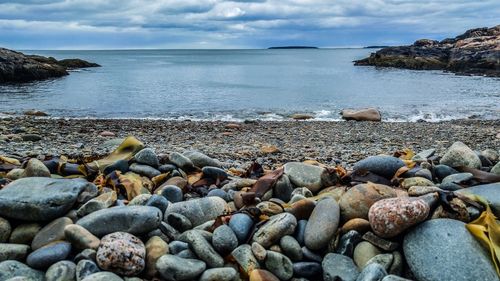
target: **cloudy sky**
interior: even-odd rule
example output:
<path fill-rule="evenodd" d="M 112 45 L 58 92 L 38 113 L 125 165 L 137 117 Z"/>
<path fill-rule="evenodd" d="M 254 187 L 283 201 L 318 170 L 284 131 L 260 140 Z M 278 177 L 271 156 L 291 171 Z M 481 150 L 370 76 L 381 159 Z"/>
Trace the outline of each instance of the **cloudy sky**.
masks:
<path fill-rule="evenodd" d="M 310 45 L 328 47 L 407 44 L 419 38 L 441 39 L 457 35 L 469 28 L 500 25 L 500 0 L 284 0 L 68 0 L 0 0 L 0 46 L 18 49 L 103 49 L 146 48 L 262 48 L 279 45 Z"/>

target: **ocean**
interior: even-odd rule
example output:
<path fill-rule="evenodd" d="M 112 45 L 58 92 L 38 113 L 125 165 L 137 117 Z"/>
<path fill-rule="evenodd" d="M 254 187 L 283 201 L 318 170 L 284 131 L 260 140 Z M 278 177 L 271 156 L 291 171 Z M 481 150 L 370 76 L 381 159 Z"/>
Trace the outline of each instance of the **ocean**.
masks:
<path fill-rule="evenodd" d="M 439 71 L 422 71 L 354 66 L 352 61 L 368 56 L 374 49 L 295 49 L 291 50 L 130 50 L 108 51 L 24 51 L 25 53 L 64 58 L 79 58 L 98 63 L 103 67 L 78 70 L 65 77 L 26 84 L 0 86 L 0 113 L 20 113 L 29 109 L 41 110 L 55 117 L 88 118 L 151 118 L 181 120 L 212 120 L 241 121 L 250 119 L 271 120 L 288 120 L 292 113 L 306 113 L 314 116 L 316 120 L 340 120 L 339 110 L 347 108 L 376 107 L 380 110 L 384 121 L 437 121 L 469 118 L 480 119 L 500 119 L 500 78 L 459 76 Z"/>

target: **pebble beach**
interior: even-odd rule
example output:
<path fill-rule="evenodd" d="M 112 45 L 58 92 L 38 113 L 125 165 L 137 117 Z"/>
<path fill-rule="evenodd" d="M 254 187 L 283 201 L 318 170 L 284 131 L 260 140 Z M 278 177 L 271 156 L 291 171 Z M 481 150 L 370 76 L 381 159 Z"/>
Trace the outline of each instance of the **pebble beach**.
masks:
<path fill-rule="evenodd" d="M 21 116 L 0 118 L 0 281 L 39 280 L 113 281 L 117 280 L 196 280 L 249 281 L 300 280 L 400 281 L 409 280 L 499 280 L 497 261 L 489 252 L 493 244 L 482 243 L 473 230 L 483 226 L 485 216 L 500 216 L 500 122 L 496 120 L 459 120 L 431 123 L 285 121 L 281 122 L 247 121 L 241 123 L 126 119 L 74 119 Z M 489 220 L 490 231 L 498 227 Z"/>

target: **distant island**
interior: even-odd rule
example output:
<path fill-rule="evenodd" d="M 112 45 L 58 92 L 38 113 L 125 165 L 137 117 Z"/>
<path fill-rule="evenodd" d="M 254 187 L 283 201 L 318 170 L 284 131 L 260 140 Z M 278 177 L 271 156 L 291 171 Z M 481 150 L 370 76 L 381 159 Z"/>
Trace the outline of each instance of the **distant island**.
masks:
<path fill-rule="evenodd" d="M 269 47 L 268 49 L 319 49 L 318 47 L 310 46 L 277 46 L 273 47 Z"/>
<path fill-rule="evenodd" d="M 379 45 L 375 45 L 373 46 L 367 46 L 362 48 L 367 49 L 375 49 L 386 48 L 390 46 L 383 45 L 377 46 Z"/>
<path fill-rule="evenodd" d="M 405 46 L 386 47 L 372 54 L 367 58 L 355 61 L 355 65 L 366 65 L 384 67 L 390 67 L 421 70 L 442 70 L 464 75 L 480 75 L 496 77 L 500 77 L 500 25 L 490 28 L 485 27 L 468 30 L 465 33 L 454 38 L 448 38 L 441 41 L 426 39 L 417 40 L 413 45 Z"/>
<path fill-rule="evenodd" d="M 22 53 L 0 47 L 0 84 L 5 83 L 14 83 L 27 82 L 52 78 L 61 77 L 69 74 L 68 70 L 91 67 L 100 67 L 100 65 L 79 59 L 71 59 L 57 60 L 52 57 L 46 57 L 34 55 L 26 55 Z"/>

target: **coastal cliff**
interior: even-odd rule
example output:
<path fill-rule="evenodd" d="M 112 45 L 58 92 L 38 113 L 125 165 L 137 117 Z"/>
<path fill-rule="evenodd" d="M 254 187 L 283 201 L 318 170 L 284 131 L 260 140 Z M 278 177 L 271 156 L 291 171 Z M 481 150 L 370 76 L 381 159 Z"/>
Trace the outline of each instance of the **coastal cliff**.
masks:
<path fill-rule="evenodd" d="M 465 33 L 454 38 L 448 38 L 441 41 L 426 39 L 417 40 L 413 45 L 407 46 L 397 46 L 384 48 L 372 54 L 367 58 L 361 60 L 355 61 L 355 65 L 367 65 L 383 67 L 391 67 L 422 70 L 443 70 L 466 75 L 483 75 L 487 76 L 500 77 L 500 25 L 490 28 L 479 28 L 468 30 Z"/>
<path fill-rule="evenodd" d="M 99 67 L 100 65 L 82 60 L 78 59 L 67 59 L 58 61 L 54 58 L 34 55 L 26 55 L 22 53 L 3 48 L 0 48 L 0 83 L 23 82 L 27 82 L 37 80 L 60 77 L 68 75 L 68 70 L 80 68 L 95 67 Z"/>

